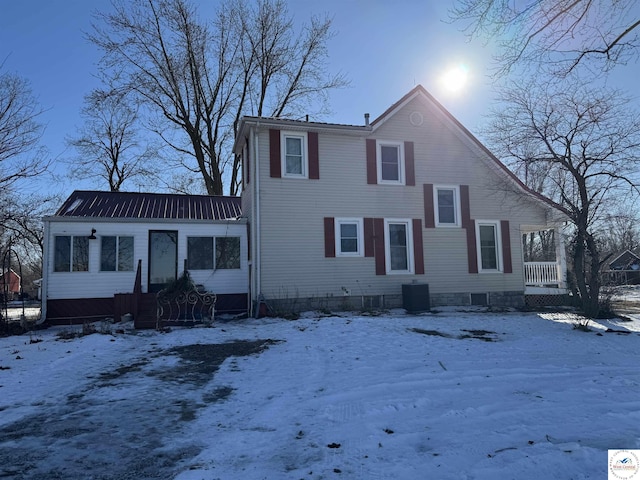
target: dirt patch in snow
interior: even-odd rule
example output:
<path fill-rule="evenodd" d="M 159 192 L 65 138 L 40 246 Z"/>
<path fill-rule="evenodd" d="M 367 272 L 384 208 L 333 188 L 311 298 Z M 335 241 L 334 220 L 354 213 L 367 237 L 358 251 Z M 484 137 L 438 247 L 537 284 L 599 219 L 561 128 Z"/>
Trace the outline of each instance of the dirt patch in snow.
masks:
<path fill-rule="evenodd" d="M 190 422 L 197 417 L 198 410 L 212 403 L 223 401 L 233 393 L 232 387 L 214 384 L 214 374 L 227 358 L 258 354 L 278 342 L 268 339 L 252 341 L 237 341 L 221 344 L 199 344 L 179 346 L 164 350 L 155 350 L 127 365 L 122 365 L 94 376 L 89 384 L 64 397 L 44 399 L 38 414 L 27 416 L 0 429 L 0 478 L 25 479 L 63 479 L 90 478 L 95 480 L 172 478 L 182 464 L 197 455 L 204 448 L 194 439 L 188 439 L 184 445 L 166 444 L 166 440 L 179 434 L 183 422 Z M 178 357 L 178 361 L 168 365 L 162 363 L 169 356 Z M 144 382 L 135 381 L 143 374 L 152 379 Z"/>
<path fill-rule="evenodd" d="M 484 330 L 470 330 L 462 329 L 463 334 L 455 335 L 434 330 L 427 330 L 419 328 L 411 328 L 410 331 L 424 335 L 455 339 L 476 339 L 488 342 L 498 342 L 497 333 L 495 332 Z"/>

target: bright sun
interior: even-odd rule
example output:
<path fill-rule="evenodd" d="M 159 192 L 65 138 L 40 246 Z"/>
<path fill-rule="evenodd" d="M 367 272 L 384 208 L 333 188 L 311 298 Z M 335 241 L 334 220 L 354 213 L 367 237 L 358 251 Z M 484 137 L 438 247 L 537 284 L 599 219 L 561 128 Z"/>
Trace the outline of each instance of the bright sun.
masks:
<path fill-rule="evenodd" d="M 444 72 L 440 79 L 440 82 L 444 89 L 450 93 L 456 94 L 461 92 L 467 84 L 468 78 L 468 69 L 466 65 L 462 64 L 458 64 L 450 67 Z"/>

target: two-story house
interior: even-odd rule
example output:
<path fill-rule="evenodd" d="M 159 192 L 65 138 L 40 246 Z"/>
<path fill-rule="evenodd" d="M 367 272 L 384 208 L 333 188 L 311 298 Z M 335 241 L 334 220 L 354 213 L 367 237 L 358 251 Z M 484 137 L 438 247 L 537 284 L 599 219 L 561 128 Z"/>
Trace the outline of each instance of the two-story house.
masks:
<path fill-rule="evenodd" d="M 259 117 L 243 117 L 233 149 L 243 159 L 242 211 L 249 224 L 249 285 L 251 306 L 255 314 L 262 304 L 295 304 L 299 307 L 402 307 L 403 284 L 427 284 L 432 305 L 524 305 L 526 289 L 538 288 L 538 294 L 564 293 L 562 245 L 558 245 L 557 261 L 527 266 L 523 258 L 522 239 L 523 233 L 559 227 L 558 211 L 527 188 L 420 85 L 416 87 L 376 119 L 359 126 Z"/>

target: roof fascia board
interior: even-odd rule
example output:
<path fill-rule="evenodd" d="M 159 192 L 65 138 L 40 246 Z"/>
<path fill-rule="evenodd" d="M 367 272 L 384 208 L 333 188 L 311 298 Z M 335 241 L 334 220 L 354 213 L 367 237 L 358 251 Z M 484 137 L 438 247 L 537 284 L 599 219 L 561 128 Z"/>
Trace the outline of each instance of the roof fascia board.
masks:
<path fill-rule="evenodd" d="M 121 217 L 104 217 L 84 216 L 80 217 L 62 216 L 45 216 L 42 221 L 59 223 L 63 222 L 74 223 L 137 223 L 190 224 L 224 225 L 229 224 L 236 224 L 240 225 L 248 223 L 246 217 L 240 217 L 233 219 L 210 220 L 200 219 L 172 218 L 143 218 Z"/>
<path fill-rule="evenodd" d="M 247 135 L 250 127 L 263 128 L 274 128 L 292 130 L 324 132 L 325 133 L 336 133 L 344 135 L 361 136 L 366 136 L 370 134 L 372 129 L 371 126 L 361 125 L 352 125 L 302 121 L 287 119 L 264 117 L 244 116 L 241 120 L 240 127 L 233 146 L 233 152 L 239 154 L 242 149 L 242 142 Z"/>

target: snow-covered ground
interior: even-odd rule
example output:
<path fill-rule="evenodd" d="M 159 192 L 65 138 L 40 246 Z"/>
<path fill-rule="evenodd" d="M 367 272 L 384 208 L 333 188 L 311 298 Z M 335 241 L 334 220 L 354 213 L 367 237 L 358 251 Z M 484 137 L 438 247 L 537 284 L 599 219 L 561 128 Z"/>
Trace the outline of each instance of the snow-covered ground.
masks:
<path fill-rule="evenodd" d="M 310 313 L 300 320 L 252 319 L 218 324 L 213 328 L 175 329 L 168 333 L 124 331 L 63 340 L 56 335 L 69 329 L 57 327 L 27 335 L 0 339 L 0 477 L 23 479 L 243 479 L 522 479 L 607 479 L 607 449 L 640 449 L 640 316 L 627 321 L 593 323 L 590 333 L 571 328 L 578 317 L 568 313 L 493 313 L 448 309 L 436 314 L 408 315 L 399 310 L 380 316 L 321 316 Z"/>

